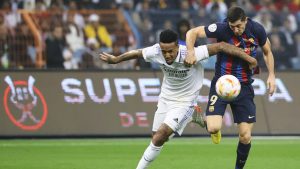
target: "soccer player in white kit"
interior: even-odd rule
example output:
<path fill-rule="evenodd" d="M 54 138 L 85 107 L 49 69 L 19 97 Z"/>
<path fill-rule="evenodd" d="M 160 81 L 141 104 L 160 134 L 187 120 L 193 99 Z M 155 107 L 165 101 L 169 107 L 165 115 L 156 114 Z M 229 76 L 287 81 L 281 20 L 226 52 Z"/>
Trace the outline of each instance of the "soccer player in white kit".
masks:
<path fill-rule="evenodd" d="M 152 130 L 153 131 L 151 143 L 146 149 L 138 164 L 137 169 L 146 169 L 152 161 L 158 156 L 165 142 L 175 134 L 181 135 L 184 129 L 189 122 L 191 122 L 197 97 L 202 86 L 202 82 L 204 77 L 204 69 L 200 61 L 208 58 L 208 57 L 216 54 L 219 52 L 223 52 L 243 59 L 249 63 L 249 67 L 253 68 L 257 65 L 257 61 L 242 50 L 232 45 L 223 42 L 195 47 L 195 55 L 198 63 L 192 66 L 184 63 L 187 52 L 186 46 L 180 45 L 178 43 L 178 36 L 173 30 L 163 30 L 160 35 L 160 42 L 152 46 L 142 49 L 132 50 L 119 56 L 115 56 L 105 53 L 100 54 L 100 59 L 110 64 L 115 64 L 124 61 L 137 58 L 142 57 L 148 62 L 158 63 L 164 75 L 156 111 L 155 113 Z"/>

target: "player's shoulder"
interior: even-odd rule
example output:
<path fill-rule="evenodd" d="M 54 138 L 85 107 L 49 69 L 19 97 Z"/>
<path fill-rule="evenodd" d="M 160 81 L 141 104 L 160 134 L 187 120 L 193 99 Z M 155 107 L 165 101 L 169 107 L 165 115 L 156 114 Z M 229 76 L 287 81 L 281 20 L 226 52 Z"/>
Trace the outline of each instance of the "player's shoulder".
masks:
<path fill-rule="evenodd" d="M 161 51 L 160 45 L 157 43 L 153 45 L 145 48 L 143 50 L 143 54 L 151 55 L 155 56 L 153 55 L 159 55 Z"/>
<path fill-rule="evenodd" d="M 265 31 L 264 27 L 259 23 L 255 21 L 250 18 L 248 18 L 247 25 L 246 25 L 248 28 L 249 29 L 253 32 L 256 33 L 258 33 L 262 31 Z"/>
<path fill-rule="evenodd" d="M 206 27 L 209 32 L 222 32 L 227 31 L 227 28 L 229 28 L 227 23 L 225 22 L 215 22 L 217 23 L 213 23 L 209 25 Z"/>
<path fill-rule="evenodd" d="M 205 27 L 205 32 L 207 37 L 210 38 L 216 38 L 221 41 L 227 41 L 230 37 L 232 33 L 231 32 L 229 26 L 227 22 L 218 22 L 211 24 Z"/>

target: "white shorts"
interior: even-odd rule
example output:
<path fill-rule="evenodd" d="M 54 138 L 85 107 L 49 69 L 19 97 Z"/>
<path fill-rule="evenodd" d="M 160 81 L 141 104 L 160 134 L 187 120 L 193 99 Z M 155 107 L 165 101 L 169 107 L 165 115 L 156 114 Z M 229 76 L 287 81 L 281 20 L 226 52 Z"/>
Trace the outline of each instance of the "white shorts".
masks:
<path fill-rule="evenodd" d="M 173 130 L 175 134 L 181 135 L 184 129 L 188 123 L 192 120 L 192 116 L 194 111 L 194 102 L 187 102 L 183 103 L 171 101 L 168 101 L 164 99 L 160 98 L 158 102 L 157 109 L 155 113 L 152 131 L 155 132 L 158 130 L 162 123 L 166 124 Z"/>

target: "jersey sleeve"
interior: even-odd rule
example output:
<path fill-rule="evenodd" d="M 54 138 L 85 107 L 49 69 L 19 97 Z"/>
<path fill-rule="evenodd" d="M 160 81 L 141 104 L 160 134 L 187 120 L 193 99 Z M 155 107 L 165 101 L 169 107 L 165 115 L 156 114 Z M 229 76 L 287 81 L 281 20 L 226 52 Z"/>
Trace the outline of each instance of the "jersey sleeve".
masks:
<path fill-rule="evenodd" d="M 143 57 L 146 62 L 155 62 L 155 59 L 158 54 L 160 51 L 160 49 L 159 44 L 155 44 L 155 45 L 148 47 L 147 47 L 143 49 L 142 50 Z"/>
<path fill-rule="evenodd" d="M 208 50 L 206 45 L 200 45 L 202 46 L 195 47 L 195 54 L 197 62 L 201 61 L 208 58 L 209 56 Z"/>
<path fill-rule="evenodd" d="M 266 32 L 264 28 L 261 24 L 257 23 L 254 24 L 254 29 L 258 39 L 259 46 L 262 46 L 260 47 L 264 46 L 267 40 L 267 36 Z"/>
<path fill-rule="evenodd" d="M 207 26 L 204 27 L 204 28 L 207 38 L 221 38 L 222 34 L 225 34 L 223 33 L 224 31 L 224 23 L 215 23 L 211 24 Z"/>

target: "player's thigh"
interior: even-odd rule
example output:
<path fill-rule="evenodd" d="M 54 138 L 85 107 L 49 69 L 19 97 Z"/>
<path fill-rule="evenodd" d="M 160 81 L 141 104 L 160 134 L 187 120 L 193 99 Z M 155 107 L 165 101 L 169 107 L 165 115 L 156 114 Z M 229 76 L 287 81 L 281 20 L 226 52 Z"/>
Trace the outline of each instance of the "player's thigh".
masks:
<path fill-rule="evenodd" d="M 155 132 L 157 131 L 162 124 L 165 119 L 167 113 L 167 109 L 168 107 L 166 102 L 161 99 L 158 101 L 157 108 L 157 109 L 155 113 L 153 122 L 152 131 Z"/>
<path fill-rule="evenodd" d="M 181 135 L 183 131 L 186 126 L 192 119 L 192 115 L 194 111 L 194 107 L 192 106 L 192 102 L 191 104 L 188 104 L 176 106 L 170 106 L 167 113 L 164 123 L 168 125 L 173 131 L 175 133 L 179 135 Z"/>
<path fill-rule="evenodd" d="M 241 89 L 241 91 L 238 97 L 231 103 L 231 107 L 233 114 L 234 121 L 235 123 L 239 123 L 243 122 L 252 123 L 256 122 L 256 107 L 254 101 L 254 91 L 252 86 L 250 85 L 252 84 L 242 84 Z"/>
<path fill-rule="evenodd" d="M 206 115 L 207 117 L 213 115 L 218 115 L 223 117 L 223 116 L 225 112 L 226 107 L 228 103 L 228 102 L 224 100 L 219 97 L 218 96 L 215 89 L 216 78 L 214 78 L 211 83 L 210 91 L 209 94 L 209 98 L 206 110 Z"/>
<path fill-rule="evenodd" d="M 223 118 L 221 117 L 223 116 L 217 115 L 211 115 L 206 117 L 207 125 L 207 130 L 210 132 L 215 132 L 221 129 L 222 125 Z"/>

